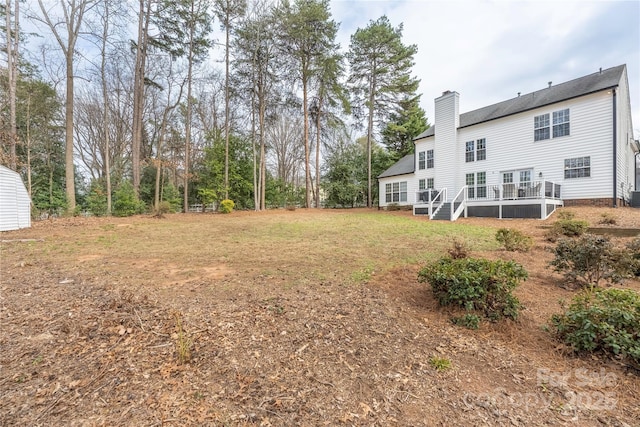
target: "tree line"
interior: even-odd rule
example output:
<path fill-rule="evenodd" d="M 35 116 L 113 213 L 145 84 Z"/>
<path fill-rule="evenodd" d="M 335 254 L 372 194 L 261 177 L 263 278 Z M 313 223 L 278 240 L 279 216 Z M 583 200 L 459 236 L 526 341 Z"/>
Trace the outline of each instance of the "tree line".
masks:
<path fill-rule="evenodd" d="M 393 25 L 385 15 L 356 30 L 346 51 L 336 41 L 339 25 L 332 17 L 328 0 L 213 0 L 60 0 L 56 2 L 7 0 L 0 6 L 2 45 L 5 61 L 0 70 L 0 163 L 23 174 L 36 213 L 73 214 L 86 209 L 97 215 L 121 214 L 124 200 L 129 214 L 145 210 L 188 210 L 192 204 L 211 205 L 231 198 L 239 208 L 260 210 L 276 206 L 374 206 L 377 202 L 376 176 L 401 157 L 414 151 L 412 139 L 428 127 L 424 111 L 419 107 L 418 80 L 412 73 L 417 46 L 402 43 L 403 24 Z M 24 21 L 39 34 L 23 32 Z"/>

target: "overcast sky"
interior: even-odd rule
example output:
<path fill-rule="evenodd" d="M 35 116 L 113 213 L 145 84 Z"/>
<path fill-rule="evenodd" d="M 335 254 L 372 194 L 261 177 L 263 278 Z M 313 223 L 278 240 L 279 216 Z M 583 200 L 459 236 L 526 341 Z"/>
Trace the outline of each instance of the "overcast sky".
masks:
<path fill-rule="evenodd" d="M 332 17 L 340 24 L 339 41 L 344 51 L 348 49 L 351 34 L 383 15 L 387 15 L 393 26 L 404 25 L 403 38 L 405 44 L 417 44 L 414 73 L 420 80 L 421 103 L 427 114 L 429 123 L 433 124 L 433 100 L 447 90 L 457 91 L 460 95 L 460 112 L 462 113 L 515 97 L 519 91 L 523 94 L 547 87 L 549 81 L 560 83 L 621 64 L 627 64 L 635 138 L 640 137 L 640 1 L 509 1 L 457 0 L 443 1 L 421 0 L 331 0 Z"/>

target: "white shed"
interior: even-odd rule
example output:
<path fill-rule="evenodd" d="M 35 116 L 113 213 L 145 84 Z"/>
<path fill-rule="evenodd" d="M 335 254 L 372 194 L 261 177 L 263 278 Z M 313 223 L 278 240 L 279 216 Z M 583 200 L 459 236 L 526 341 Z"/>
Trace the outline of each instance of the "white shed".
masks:
<path fill-rule="evenodd" d="M 19 174 L 5 167 L 0 165 L 0 231 L 5 231 L 31 227 L 31 220 L 30 209 L 31 201 L 21 178 Z"/>

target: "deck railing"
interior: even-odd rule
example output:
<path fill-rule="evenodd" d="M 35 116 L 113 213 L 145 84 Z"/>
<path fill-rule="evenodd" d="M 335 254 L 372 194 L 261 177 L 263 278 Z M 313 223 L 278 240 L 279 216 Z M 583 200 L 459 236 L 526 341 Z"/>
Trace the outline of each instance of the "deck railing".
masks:
<path fill-rule="evenodd" d="M 535 182 L 517 184 L 513 183 L 507 183 L 491 186 L 485 197 L 470 197 L 470 199 L 477 200 L 482 199 L 505 200 L 534 199 L 548 198 L 561 199 L 561 185 L 550 181 L 533 181 Z"/>

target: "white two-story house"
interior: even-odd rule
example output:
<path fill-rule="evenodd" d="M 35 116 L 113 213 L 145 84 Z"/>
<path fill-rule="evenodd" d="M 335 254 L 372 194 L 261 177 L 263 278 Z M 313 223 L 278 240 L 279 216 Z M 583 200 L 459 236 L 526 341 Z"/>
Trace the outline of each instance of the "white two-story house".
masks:
<path fill-rule="evenodd" d="M 635 187 L 636 171 L 636 156 L 640 150 L 640 143 L 633 138 L 629 89 L 626 66 L 620 65 L 563 83 L 549 86 L 544 89 L 459 115 L 459 93 L 447 91 L 435 100 L 435 124 L 415 139 L 415 153 L 403 158 L 379 176 L 380 207 L 386 207 L 392 204 L 413 206 L 414 213 L 428 215 L 432 218 L 454 220 L 461 215 L 506 218 L 546 218 L 559 206 L 590 204 L 606 206 L 619 206 L 626 203 Z"/>

